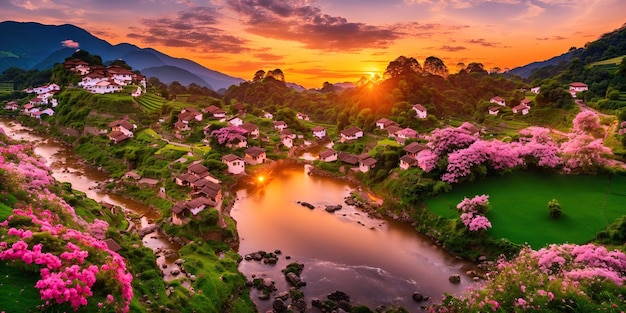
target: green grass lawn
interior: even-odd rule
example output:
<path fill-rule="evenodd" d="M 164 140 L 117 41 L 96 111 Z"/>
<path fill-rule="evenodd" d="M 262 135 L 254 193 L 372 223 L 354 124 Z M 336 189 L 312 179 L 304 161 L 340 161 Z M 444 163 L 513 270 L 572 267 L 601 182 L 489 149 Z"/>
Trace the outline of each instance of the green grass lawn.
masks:
<path fill-rule="evenodd" d="M 536 249 L 551 243 L 563 243 L 567 242 L 581 244 L 594 239 L 597 232 L 603 229 L 619 217 L 626 214 L 626 177 L 601 175 L 591 176 L 565 175 L 544 175 L 533 172 L 516 172 L 500 177 L 493 177 L 467 185 L 455 186 L 452 191 L 426 201 L 427 206 L 438 215 L 450 218 L 457 218 L 456 205 L 465 197 L 471 198 L 476 195 L 485 194 L 490 196 L 491 210 L 486 214 L 493 226 L 489 231 L 490 235 L 496 238 L 506 238 L 516 243 L 527 243 Z M 547 203 L 554 198 L 560 202 L 563 214 L 558 220 L 549 217 Z"/>
<path fill-rule="evenodd" d="M 0 264 L 0 284 L 2 291 L 0 294 L 0 301 L 2 312 L 34 312 L 38 311 L 37 306 L 44 303 L 40 299 L 39 290 L 34 287 L 35 283 L 40 279 L 39 273 L 32 271 L 16 270 L 15 266 L 9 266 L 3 260 Z"/>
<path fill-rule="evenodd" d="M 168 144 L 166 145 L 154 154 L 161 154 L 165 151 L 168 150 L 183 151 L 188 152 L 191 150 L 187 147 L 186 147 L 170 144 Z"/>

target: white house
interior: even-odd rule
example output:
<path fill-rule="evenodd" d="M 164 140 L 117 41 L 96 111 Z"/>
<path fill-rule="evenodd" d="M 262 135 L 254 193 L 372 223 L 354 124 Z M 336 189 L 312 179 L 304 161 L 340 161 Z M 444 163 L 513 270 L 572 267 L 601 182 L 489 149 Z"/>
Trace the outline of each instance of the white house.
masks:
<path fill-rule="evenodd" d="M 273 121 L 274 129 L 281 131 L 287 128 L 288 126 L 286 122 L 282 121 L 275 121 L 274 123 Z"/>
<path fill-rule="evenodd" d="M 259 128 L 259 127 L 254 124 L 247 122 L 239 126 L 241 128 L 245 130 L 247 135 L 254 138 L 258 137 L 260 133 Z"/>
<path fill-rule="evenodd" d="M 336 161 L 338 157 L 338 155 L 336 151 L 332 149 L 327 149 L 319 153 L 319 160 L 326 162 L 329 162 Z"/>
<path fill-rule="evenodd" d="M 399 167 L 404 170 L 406 170 L 410 168 L 411 167 L 417 166 L 418 164 L 417 160 L 409 155 L 403 155 L 400 159 L 399 163 Z"/>
<path fill-rule="evenodd" d="M 90 86 L 88 86 L 84 89 L 86 89 L 93 93 L 100 94 L 112 93 L 121 91 L 124 87 L 122 85 L 118 84 L 114 81 L 110 80 L 102 80 Z"/>
<path fill-rule="evenodd" d="M 366 158 L 359 160 L 359 170 L 364 173 L 365 173 L 374 168 L 377 162 L 378 161 L 373 158 L 370 157 Z"/>
<path fill-rule="evenodd" d="M 293 139 L 291 136 L 287 135 L 281 135 L 281 142 L 285 147 L 289 148 L 293 147 Z"/>
<path fill-rule="evenodd" d="M 500 105 L 500 106 L 504 106 L 506 105 L 506 101 L 505 99 L 498 96 L 496 96 L 490 99 L 490 103 L 494 103 Z"/>
<path fill-rule="evenodd" d="M 512 108 L 512 112 L 515 114 L 520 113 L 523 115 L 525 115 L 529 113 L 530 107 L 529 107 L 525 105 L 521 104 Z"/>
<path fill-rule="evenodd" d="M 298 112 L 296 115 L 296 117 L 297 119 L 309 121 L 310 119 L 311 118 L 307 115 L 303 113 Z"/>
<path fill-rule="evenodd" d="M 263 117 L 269 119 L 273 119 L 273 114 L 272 114 L 268 112 L 264 112 L 263 115 Z"/>
<path fill-rule="evenodd" d="M 239 174 L 245 172 L 245 162 L 240 157 L 233 154 L 229 154 L 222 156 L 222 162 L 228 166 L 228 167 L 227 171 L 232 174 Z"/>
<path fill-rule="evenodd" d="M 572 82 L 569 87 L 569 91 L 573 98 L 574 97 L 575 98 L 577 94 L 577 93 L 581 92 L 586 91 L 588 90 L 588 86 L 585 84 L 581 82 Z"/>
<path fill-rule="evenodd" d="M 532 102 L 532 100 L 528 99 L 524 99 L 520 101 L 521 106 L 522 105 L 526 105 L 524 106 L 530 107 L 530 105 Z"/>
<path fill-rule="evenodd" d="M 207 113 L 212 115 L 214 118 L 221 119 L 226 117 L 226 111 L 214 105 L 210 105 L 209 107 L 203 109 L 203 111 Z"/>
<path fill-rule="evenodd" d="M 495 107 L 489 107 L 488 111 L 490 115 L 494 115 L 495 116 L 499 114 L 499 111 L 500 109 L 501 108 L 493 106 Z"/>
<path fill-rule="evenodd" d="M 404 147 L 403 149 L 406 153 L 408 155 L 415 159 L 417 159 L 417 154 L 421 151 L 428 148 L 424 145 L 416 142 L 412 142 Z"/>
<path fill-rule="evenodd" d="M 397 141 L 402 144 L 403 143 L 408 139 L 413 139 L 417 138 L 418 132 L 408 127 L 403 129 L 396 132 L 395 135 Z"/>
<path fill-rule="evenodd" d="M 237 116 L 234 116 L 227 121 L 229 125 L 234 126 L 240 126 L 244 123 L 242 119 Z"/>
<path fill-rule="evenodd" d="M 134 136 L 133 132 L 137 126 L 131 123 L 126 120 L 117 120 L 109 123 L 109 127 L 111 127 L 111 133 L 109 133 L 109 138 L 115 143 L 119 143 L 119 142 Z"/>
<path fill-rule="evenodd" d="M 354 126 L 348 128 L 341 131 L 340 134 L 340 138 L 341 142 L 344 142 L 358 139 L 364 136 L 364 135 L 363 131 L 359 128 Z"/>
<path fill-rule="evenodd" d="M 4 109 L 6 110 L 17 111 L 19 108 L 19 106 L 17 102 L 15 101 L 11 101 L 7 103 L 6 102 Z"/>
<path fill-rule="evenodd" d="M 396 126 L 399 125 L 395 122 L 386 118 L 381 118 L 375 124 L 377 128 L 381 129 L 381 130 L 386 128 L 386 127 L 394 125 Z"/>
<path fill-rule="evenodd" d="M 266 159 L 266 154 L 265 150 L 261 148 L 256 146 L 252 146 L 244 151 L 244 161 L 249 164 L 253 165 L 260 164 L 264 163 Z"/>
<path fill-rule="evenodd" d="M 319 139 L 321 139 L 325 137 L 326 135 L 326 130 L 324 127 L 320 126 L 315 126 L 310 130 L 312 130 L 313 136 Z"/>
<path fill-rule="evenodd" d="M 423 106 L 420 104 L 416 104 L 412 106 L 412 109 L 416 111 L 416 117 L 422 119 L 426 119 L 427 117 L 427 109 Z"/>
<path fill-rule="evenodd" d="M 529 90 L 533 93 L 538 94 L 540 93 L 540 91 L 541 87 L 539 85 L 538 87 L 534 87 Z"/>
<path fill-rule="evenodd" d="M 134 97 L 138 97 L 142 95 L 143 93 L 142 89 L 139 85 L 136 90 L 131 93 L 131 96 Z"/>

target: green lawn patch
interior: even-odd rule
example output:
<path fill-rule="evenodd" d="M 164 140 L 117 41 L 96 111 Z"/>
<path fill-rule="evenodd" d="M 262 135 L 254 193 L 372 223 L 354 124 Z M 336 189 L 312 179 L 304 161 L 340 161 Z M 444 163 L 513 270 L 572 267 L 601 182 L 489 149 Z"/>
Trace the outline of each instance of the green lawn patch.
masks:
<path fill-rule="evenodd" d="M 380 146 L 392 146 L 397 147 L 401 145 L 399 144 L 394 140 L 388 138 L 386 139 L 385 139 L 378 141 L 377 145 Z"/>
<path fill-rule="evenodd" d="M 10 93 L 14 91 L 13 84 L 13 82 L 0 82 L 0 94 L 5 93 Z"/>
<path fill-rule="evenodd" d="M 455 206 L 465 197 L 471 198 L 476 195 L 486 194 L 490 196 L 491 210 L 486 214 L 493 226 L 488 233 L 495 238 L 507 238 L 513 242 L 521 244 L 526 242 L 534 248 L 539 248 L 551 243 L 563 243 L 567 242 L 582 244 L 594 239 L 597 232 L 602 230 L 616 219 L 626 214 L 626 176 L 591 175 L 587 176 L 569 175 L 548 175 L 527 171 L 520 171 L 499 177 L 493 177 L 467 185 L 455 186 L 452 191 L 426 201 L 427 206 L 438 215 L 449 218 L 459 218 Z M 558 219 L 549 218 L 547 202 L 554 198 L 560 202 L 564 214 Z"/>
<path fill-rule="evenodd" d="M 155 94 L 149 93 L 139 97 L 134 98 L 145 110 L 146 112 L 151 113 L 157 111 L 159 111 L 165 102 L 165 99 Z"/>
<path fill-rule="evenodd" d="M 154 154 L 161 154 L 165 152 L 166 151 L 173 151 L 171 150 L 178 151 L 183 151 L 188 152 L 191 150 L 187 147 L 186 147 L 170 144 L 168 144 L 166 145 Z"/>
<path fill-rule="evenodd" d="M 2 290 L 0 293 L 0 304 L 2 304 L 2 311 L 11 312 L 34 312 L 38 311 L 37 306 L 44 304 L 40 299 L 39 290 L 34 287 L 40 276 L 38 272 L 32 271 L 22 270 L 4 261 L 0 263 L 0 282 Z"/>

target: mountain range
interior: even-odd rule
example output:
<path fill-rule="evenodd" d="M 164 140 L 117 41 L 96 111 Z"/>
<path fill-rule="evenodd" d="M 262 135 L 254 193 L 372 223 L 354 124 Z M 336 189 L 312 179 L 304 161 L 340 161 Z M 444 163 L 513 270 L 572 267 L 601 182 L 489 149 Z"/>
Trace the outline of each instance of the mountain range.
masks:
<path fill-rule="evenodd" d="M 28 70 L 33 69 L 43 70 L 51 67 L 56 63 L 60 63 L 73 54 L 77 48 L 87 51 L 93 55 L 99 55 L 105 63 L 112 60 L 122 59 L 135 70 L 139 70 L 144 75 L 148 77 L 157 77 L 162 82 L 168 84 L 176 80 L 183 85 L 195 84 L 210 88 L 216 91 L 245 81 L 205 67 L 193 61 L 183 58 L 175 58 L 151 48 L 140 48 L 132 44 L 124 43 L 114 45 L 91 34 L 85 30 L 76 26 L 68 24 L 60 25 L 48 25 L 32 22 L 23 22 L 5 21 L 0 23 L 0 72 L 11 67 L 16 67 Z"/>

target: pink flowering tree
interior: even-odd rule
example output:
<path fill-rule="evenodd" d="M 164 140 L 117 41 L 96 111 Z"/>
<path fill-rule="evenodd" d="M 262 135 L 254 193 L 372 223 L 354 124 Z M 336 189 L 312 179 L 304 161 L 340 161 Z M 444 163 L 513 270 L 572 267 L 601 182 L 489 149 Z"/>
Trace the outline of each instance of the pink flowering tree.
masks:
<path fill-rule="evenodd" d="M 489 206 L 489 195 L 478 195 L 470 199 L 466 197 L 457 205 L 457 208 L 461 214 L 460 218 L 463 224 L 468 228 L 470 232 L 478 232 L 492 227 L 490 221 L 483 215 L 487 213 Z"/>
<path fill-rule="evenodd" d="M 245 134 L 245 130 L 237 126 L 228 126 L 215 130 L 211 131 L 211 136 L 217 140 L 218 144 L 223 145 L 230 142 L 234 140 L 239 136 Z"/>
<path fill-rule="evenodd" d="M 580 134 L 571 134 L 568 141 L 563 143 L 560 148 L 562 152 L 566 167 L 573 172 L 580 173 L 595 173 L 599 170 L 610 165 L 611 164 L 610 157 L 612 153 L 611 149 L 603 145 L 602 139 L 596 139 L 590 135 Z"/>
<path fill-rule="evenodd" d="M 462 149 L 467 147 L 478 139 L 478 135 L 471 134 L 469 130 L 461 127 L 457 128 L 447 127 L 449 128 L 437 129 L 433 130 L 427 138 L 430 141 L 426 144 L 432 152 L 439 157 L 442 157 L 449 153 L 459 149 Z"/>
<path fill-rule="evenodd" d="M 565 245 L 554 245 L 535 251 L 526 246 L 514 260 L 507 260 L 503 257 L 493 264 L 485 282 L 473 286 L 461 297 L 446 296 L 440 304 L 435 305 L 428 309 L 429 312 L 488 312 L 492 311 L 503 312 L 567 312 L 571 311 L 586 312 L 622 312 L 626 310 L 625 286 L 626 256 L 623 252 L 615 250 L 609 251 L 604 247 L 591 244 L 583 245 L 563 244 Z"/>
<path fill-rule="evenodd" d="M 591 111 L 584 111 L 577 114 L 573 121 L 573 127 L 572 132 L 579 134 L 589 134 L 601 137 L 604 133 L 604 132 L 600 124 L 600 120 L 598 116 L 595 112 Z"/>

